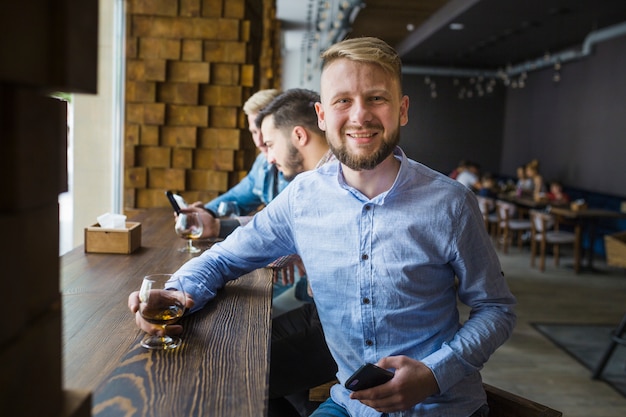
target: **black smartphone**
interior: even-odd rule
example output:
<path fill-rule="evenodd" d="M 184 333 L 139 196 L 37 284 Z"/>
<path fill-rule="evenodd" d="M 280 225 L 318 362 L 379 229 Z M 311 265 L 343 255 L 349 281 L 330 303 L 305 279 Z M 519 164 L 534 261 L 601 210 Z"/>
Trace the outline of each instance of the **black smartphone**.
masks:
<path fill-rule="evenodd" d="M 345 384 L 345 388 L 355 391 L 366 389 L 382 384 L 393 378 L 394 373 L 385 369 L 379 367 L 371 363 L 366 363 L 357 370 L 352 376 L 348 378 Z"/>
<path fill-rule="evenodd" d="M 177 214 L 181 213 L 180 212 L 180 206 L 186 206 L 185 202 L 184 201 L 180 195 L 176 195 L 170 191 L 169 190 L 165 193 L 170 203 Z"/>

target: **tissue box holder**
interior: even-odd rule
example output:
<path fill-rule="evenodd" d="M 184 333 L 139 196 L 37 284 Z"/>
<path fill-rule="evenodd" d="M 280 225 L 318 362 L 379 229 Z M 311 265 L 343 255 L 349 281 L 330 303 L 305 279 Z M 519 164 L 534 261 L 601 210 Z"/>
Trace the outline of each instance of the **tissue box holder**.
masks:
<path fill-rule="evenodd" d="M 85 252 L 90 253 L 106 253 L 127 254 L 131 253 L 141 246 L 141 223 L 135 222 L 126 222 L 126 229 L 121 229 L 101 228 L 98 223 L 85 228 L 84 247 Z"/>

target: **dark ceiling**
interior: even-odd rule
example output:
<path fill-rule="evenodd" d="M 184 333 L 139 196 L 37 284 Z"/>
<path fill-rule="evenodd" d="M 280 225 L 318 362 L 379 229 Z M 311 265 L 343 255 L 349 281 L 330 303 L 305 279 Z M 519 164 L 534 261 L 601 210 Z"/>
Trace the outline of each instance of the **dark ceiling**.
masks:
<path fill-rule="evenodd" d="M 398 49 L 405 65 L 468 68 L 497 69 L 573 48 L 579 48 L 590 32 L 626 21 L 626 0 L 397 0 L 364 0 L 365 7 L 361 9 L 353 24 L 349 37 L 366 36 L 380 37 Z M 450 30 L 450 23 L 460 23 L 464 25 L 464 30 Z M 409 31 L 406 25 L 413 25 L 415 30 Z"/>

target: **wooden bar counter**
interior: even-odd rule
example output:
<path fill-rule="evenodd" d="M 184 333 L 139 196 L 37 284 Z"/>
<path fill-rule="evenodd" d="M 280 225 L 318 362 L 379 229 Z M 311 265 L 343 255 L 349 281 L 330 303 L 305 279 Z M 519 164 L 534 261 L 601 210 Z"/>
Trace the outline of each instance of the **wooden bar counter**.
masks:
<path fill-rule="evenodd" d="M 63 346 L 64 388 L 88 390 L 93 392 L 92 416 L 148 416 L 152 417 L 193 416 L 262 416 L 266 414 L 268 390 L 271 294 L 271 273 L 265 269 L 257 270 L 226 286 L 204 309 L 180 320 L 184 328 L 182 346 L 172 351 L 149 351 L 138 345 L 144 333 L 137 328 L 127 305 L 128 294 L 139 288 L 143 277 L 149 273 L 171 273 L 194 255 L 177 252 L 186 242 L 175 234 L 172 209 L 149 209 L 131 219 L 142 223 L 142 247 L 130 255 L 85 253 L 82 246 L 61 257 L 61 287 L 63 302 Z M 199 246 L 209 247 L 211 243 L 195 242 Z"/>

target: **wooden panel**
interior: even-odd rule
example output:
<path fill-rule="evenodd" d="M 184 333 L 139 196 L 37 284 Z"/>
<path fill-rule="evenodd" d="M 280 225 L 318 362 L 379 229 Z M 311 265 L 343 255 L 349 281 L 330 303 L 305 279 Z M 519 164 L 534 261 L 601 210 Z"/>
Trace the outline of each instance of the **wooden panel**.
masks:
<path fill-rule="evenodd" d="M 124 182 L 124 187 L 129 188 L 145 188 L 147 185 L 147 168 L 143 167 L 128 167 L 125 169 Z"/>
<path fill-rule="evenodd" d="M 144 120 L 144 108 L 143 104 L 137 103 L 131 103 L 127 102 L 125 107 L 125 111 L 126 123 L 131 124 L 143 124 Z"/>
<path fill-rule="evenodd" d="M 130 102 L 143 103 L 151 103 L 155 102 L 156 96 L 156 85 L 154 82 L 136 81 L 128 80 L 125 87 L 126 100 Z"/>
<path fill-rule="evenodd" d="M 175 60 L 180 59 L 181 53 L 181 42 L 175 39 L 157 38 L 141 37 L 143 38 L 139 38 L 139 46 L 138 57 L 145 59 L 166 59 Z"/>
<path fill-rule="evenodd" d="M 201 0 L 202 4 L 202 15 L 205 17 L 221 17 L 223 14 L 223 2 L 228 0 Z"/>
<path fill-rule="evenodd" d="M 231 149 L 235 150 L 241 148 L 241 130 L 235 129 L 207 128 L 209 129 L 200 129 L 198 148 L 205 148 Z"/>
<path fill-rule="evenodd" d="M 145 124 L 149 124 L 160 125 L 164 124 L 165 116 L 165 103 L 150 103 L 144 104 L 143 117 L 144 115 L 143 121 Z"/>
<path fill-rule="evenodd" d="M 136 201 L 135 208 L 149 208 L 158 207 L 171 208 L 169 202 L 165 196 L 164 189 L 151 189 L 148 188 L 144 189 L 136 189 L 135 195 Z"/>
<path fill-rule="evenodd" d="M 186 179 L 187 185 L 186 189 L 191 190 L 203 190 L 226 191 L 228 188 L 228 174 L 224 172 L 194 169 L 195 170 L 188 170 Z"/>
<path fill-rule="evenodd" d="M 184 104 L 193 105 L 198 104 L 199 93 L 199 85 L 196 83 L 181 83 L 167 82 L 159 85 L 157 98 L 158 97 L 159 102 L 178 104 Z"/>
<path fill-rule="evenodd" d="M 201 16 L 201 0 L 180 0 L 179 5 L 179 16 L 188 17 L 194 17 Z"/>
<path fill-rule="evenodd" d="M 126 123 L 124 129 L 124 142 L 126 145 L 133 144 L 139 144 L 140 136 L 140 129 L 138 124 L 130 123 Z"/>
<path fill-rule="evenodd" d="M 186 39 L 182 41 L 182 61 L 203 61 L 203 46 L 201 40 L 190 39 Z"/>
<path fill-rule="evenodd" d="M 0 210 L 9 213 L 22 209 L 38 207 L 58 199 L 58 194 L 67 190 L 67 102 L 42 96 L 34 89 L 27 89 L 0 84 L 0 126 L 2 149 L 0 153 L 0 166 L 5 168 L 7 175 L 0 176 Z"/>
<path fill-rule="evenodd" d="M 204 61 L 211 62 L 236 63 L 246 63 L 246 43 L 242 42 L 220 41 L 204 41 Z"/>
<path fill-rule="evenodd" d="M 191 18 L 178 18 L 154 16 L 146 16 L 134 15 L 132 19 L 131 28 L 131 36 L 185 39 L 183 38 L 212 39 L 237 40 L 239 28 L 238 21 L 233 19 Z"/>
<path fill-rule="evenodd" d="M 143 60 L 131 59 L 126 59 L 126 80 L 145 80 L 145 66 Z"/>
<path fill-rule="evenodd" d="M 176 190 L 185 189 L 185 169 L 163 168 L 148 168 L 148 188 L 168 189 L 172 189 Z"/>
<path fill-rule="evenodd" d="M 238 109 L 235 107 L 211 107 L 210 118 L 210 125 L 219 128 L 237 128 L 237 121 Z"/>
<path fill-rule="evenodd" d="M 208 126 L 209 108 L 205 106 L 188 106 L 171 104 L 173 105 L 168 105 L 168 111 L 167 124 L 173 126 Z"/>
<path fill-rule="evenodd" d="M 211 83 L 217 85 L 239 85 L 240 75 L 240 66 L 235 64 L 223 64 L 217 63 L 211 65 Z"/>
<path fill-rule="evenodd" d="M 208 83 L 210 76 L 210 68 L 209 63 L 203 62 L 191 62 L 173 61 L 168 63 L 168 81 L 179 82 L 204 83 Z"/>
<path fill-rule="evenodd" d="M 42 86 L 54 91 L 97 93 L 98 0 L 60 0 L 53 2 L 40 0 L 26 2 L 4 1 L 0 3 L 0 25 L 4 34 L 0 38 L 0 80 L 23 85 Z"/>
<path fill-rule="evenodd" d="M 229 0 L 224 2 L 224 17 L 239 19 L 243 19 L 245 14 L 245 0 Z"/>
<path fill-rule="evenodd" d="M 178 0 L 130 0 L 128 3 L 129 12 L 136 14 L 159 15 L 172 16 L 176 16 L 178 11 Z"/>
<path fill-rule="evenodd" d="M 162 129 L 162 145 L 165 146 L 175 147 L 196 148 L 197 128 L 190 126 L 183 126 L 179 127 L 169 126 L 164 126 Z"/>
<path fill-rule="evenodd" d="M 124 165 L 125 169 L 128 168 L 133 167 L 135 166 L 136 156 L 136 145 L 132 144 L 125 144 L 124 147 Z"/>
<path fill-rule="evenodd" d="M 134 37 L 127 37 L 126 42 L 126 47 L 125 54 L 127 58 L 128 59 L 137 58 L 138 56 L 138 38 Z"/>
<path fill-rule="evenodd" d="M 60 296 L 57 289 L 51 309 L 34 318 L 8 343 L 3 343 L 0 352 L 0 361 L 2 368 L 0 375 L 0 386 L 2 386 L 2 416 L 44 416 L 59 415 L 63 406 L 62 383 L 62 365 L 60 359 L 62 355 L 60 339 L 62 334 L 61 327 Z M 58 278 L 51 279 L 50 274 L 43 273 L 39 276 L 44 277 L 56 287 L 58 283 Z M 36 282 L 31 282 L 31 290 L 20 294 L 34 294 L 32 288 L 36 288 Z M 32 258 L 30 263 L 38 263 Z M 22 297 L 22 301 L 30 297 Z"/>
<path fill-rule="evenodd" d="M 172 167 L 174 168 L 191 169 L 193 166 L 193 153 L 192 149 L 188 149 L 174 148 L 172 151 Z"/>
<path fill-rule="evenodd" d="M 232 171 L 234 168 L 234 152 L 231 150 L 209 149 L 196 149 L 194 152 L 194 168 L 221 171 Z"/>
<path fill-rule="evenodd" d="M 246 63 L 246 44 L 243 42 L 210 41 L 205 41 L 204 44 L 204 60 L 208 62 L 218 62 L 242 64 Z"/>
<path fill-rule="evenodd" d="M 254 88 L 255 64 L 248 60 L 259 53 L 250 53 L 250 48 L 257 48 L 261 43 L 249 44 L 251 22 L 245 19 L 248 7 L 262 8 L 271 17 L 275 6 L 256 3 L 250 4 L 245 0 L 180 0 L 176 2 L 137 0 L 128 5 L 128 47 L 127 74 L 126 121 L 127 125 L 125 167 L 154 167 L 186 170 L 186 183 L 179 191 L 214 194 L 216 190 L 223 191 L 245 172 L 253 162 L 256 152 L 247 141 L 242 140 L 241 131 L 248 126 L 241 107 Z M 154 200 L 150 190 L 157 188 L 148 176 L 146 189 L 137 188 L 135 193 L 127 192 L 128 197 L 143 207 L 152 207 L 159 202 Z M 221 149 L 226 153 L 199 154 L 194 153 L 196 149 Z M 219 170 L 231 171 L 238 166 L 236 175 L 215 175 Z M 265 20 L 256 27 L 268 24 Z M 131 147 L 130 143 L 142 146 Z"/>
<path fill-rule="evenodd" d="M 255 70 L 253 65 L 242 65 L 241 67 L 240 84 L 243 86 L 249 87 L 253 87 L 254 85 L 254 78 Z M 267 78 L 272 78 L 271 76 L 267 76 Z"/>
<path fill-rule="evenodd" d="M 230 106 L 239 107 L 243 106 L 242 97 L 242 86 L 219 86 L 207 85 L 202 87 L 201 92 L 200 103 L 204 105 L 213 106 Z"/>
<path fill-rule="evenodd" d="M 155 125 L 140 125 L 140 139 L 139 143 L 142 145 L 148 145 L 159 146 L 159 126 Z"/>
<path fill-rule="evenodd" d="M 137 161 L 138 165 L 148 167 L 162 167 L 166 168 L 170 167 L 171 148 L 167 147 L 139 146 L 136 149 Z"/>
<path fill-rule="evenodd" d="M 143 65 L 143 80 L 150 81 L 166 81 L 166 60 L 160 59 L 146 59 L 142 61 Z"/>

